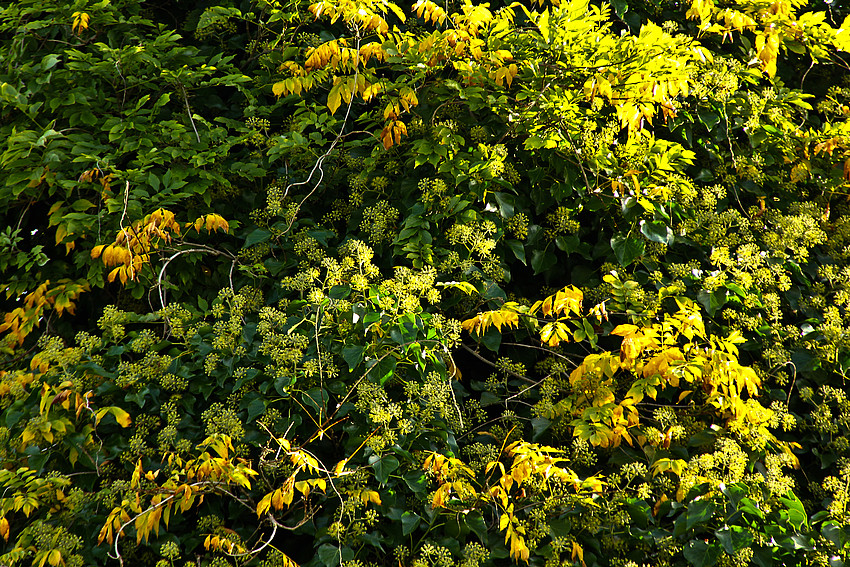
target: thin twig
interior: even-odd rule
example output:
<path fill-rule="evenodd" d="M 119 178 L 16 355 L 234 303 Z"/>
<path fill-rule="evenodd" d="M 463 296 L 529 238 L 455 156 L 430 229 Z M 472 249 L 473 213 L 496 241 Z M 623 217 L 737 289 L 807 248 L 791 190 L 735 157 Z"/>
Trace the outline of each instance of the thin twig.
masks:
<path fill-rule="evenodd" d="M 344 137 L 344 131 L 355 99 L 354 92 L 350 97 L 344 118 L 339 132 L 327 150 L 318 158 L 306 180 L 289 184 L 284 191 L 284 198 L 288 195 L 289 191 L 295 187 L 309 184 L 317 170 L 320 172 L 319 177 L 314 186 L 298 204 L 293 211 L 288 225 L 284 233 L 288 233 L 291 229 L 296 219 L 298 213 L 305 202 L 314 194 L 321 184 L 325 173 L 322 167 L 323 163 L 330 155 L 337 145 Z M 354 84 L 356 85 L 359 74 L 360 52 L 360 48 L 361 38 L 359 29 L 355 28 L 357 63 L 355 67 Z"/>
<path fill-rule="evenodd" d="M 119 223 L 120 228 L 124 237 L 125 241 L 130 257 L 129 265 L 132 269 L 133 263 L 133 251 L 130 242 L 130 236 L 124 223 L 127 216 L 129 197 L 129 180 L 125 180 L 125 184 L 124 197 L 122 214 Z"/>
<path fill-rule="evenodd" d="M 183 254 L 195 252 L 205 252 L 214 255 L 222 255 L 232 257 L 231 254 L 213 248 L 200 245 L 194 245 L 199 247 L 181 250 L 176 252 L 166 260 L 161 269 L 158 276 L 156 285 L 160 299 L 161 309 L 164 310 L 166 306 L 165 301 L 165 295 L 162 284 L 166 269 L 171 261 Z M 231 280 L 231 290 L 232 288 L 232 278 Z"/>
<path fill-rule="evenodd" d="M 530 378 L 515 372 L 508 370 L 502 369 L 497 367 L 495 363 L 487 359 L 466 345 L 462 344 L 462 348 L 475 357 L 486 364 L 490 366 L 506 373 L 514 377 L 525 381 L 534 384 L 537 382 Z"/>
<path fill-rule="evenodd" d="M 200 137 L 194 121 L 192 115 L 190 107 L 186 90 L 183 84 L 178 81 L 177 83 L 183 95 L 185 105 L 190 122 L 196 136 L 197 142 L 201 143 Z"/>

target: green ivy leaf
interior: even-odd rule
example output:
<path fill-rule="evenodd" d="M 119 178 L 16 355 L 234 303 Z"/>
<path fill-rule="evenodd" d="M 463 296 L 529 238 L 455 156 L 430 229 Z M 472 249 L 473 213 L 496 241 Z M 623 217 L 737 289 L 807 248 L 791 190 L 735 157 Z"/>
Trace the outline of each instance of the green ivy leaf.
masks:
<path fill-rule="evenodd" d="M 619 264 L 624 267 L 628 266 L 633 263 L 635 259 L 644 254 L 645 248 L 645 241 L 622 236 L 613 236 L 610 241 L 611 248 L 612 248 Z"/>
<path fill-rule="evenodd" d="M 697 298 L 709 314 L 714 317 L 718 310 L 722 308 L 727 303 L 727 295 L 725 290 L 717 290 L 713 292 L 709 292 L 705 290 L 700 290 L 698 293 Z"/>
<path fill-rule="evenodd" d="M 795 530 L 801 531 L 805 528 L 807 528 L 807 515 L 802 503 L 796 495 L 795 495 L 789 490 L 784 498 L 780 496 L 780 500 L 788 509 L 787 513 L 789 522 L 793 526 Z"/>
<path fill-rule="evenodd" d="M 377 479 L 382 485 L 386 484 L 390 474 L 399 468 L 399 461 L 394 456 L 388 455 L 375 461 L 372 465 Z"/>
<path fill-rule="evenodd" d="M 265 229 L 259 228 L 248 234 L 244 246 L 246 248 L 259 243 L 269 240 L 271 237 L 271 232 Z"/>
<path fill-rule="evenodd" d="M 517 259 L 521 261 L 523 265 L 527 265 L 526 255 L 524 245 L 518 240 L 514 239 L 510 239 L 505 241 L 506 244 L 512 252 Z"/>
<path fill-rule="evenodd" d="M 720 529 L 714 531 L 715 535 L 727 554 L 732 555 L 739 550 L 750 545 L 753 540 L 752 535 L 744 528 L 740 526 L 726 526 Z"/>
<path fill-rule="evenodd" d="M 325 567 L 337 567 L 341 562 L 349 561 L 354 558 L 354 553 L 352 549 L 346 546 L 341 549 L 331 544 L 326 543 L 318 547 L 317 554 L 318 558 Z"/>
<path fill-rule="evenodd" d="M 641 232 L 645 237 L 651 241 L 667 245 L 668 246 L 672 245 L 674 240 L 674 235 L 672 229 L 663 222 L 659 221 L 641 221 Z"/>
<path fill-rule="evenodd" d="M 341 355 L 349 367 L 349 371 L 353 371 L 356 366 L 363 360 L 363 355 L 366 347 L 362 345 L 350 345 L 343 347 Z"/>
<path fill-rule="evenodd" d="M 402 514 L 401 520 L 402 528 L 402 532 L 405 537 L 414 532 L 419 525 L 421 521 L 421 517 L 416 514 L 412 512 L 407 511 Z"/>
<path fill-rule="evenodd" d="M 531 261 L 531 266 L 534 270 L 534 274 L 537 275 L 546 272 L 557 263 L 557 258 L 554 253 L 548 250 L 538 250 L 533 250 Z"/>
<path fill-rule="evenodd" d="M 698 500 L 688 505 L 686 516 L 686 530 L 689 531 L 697 524 L 704 523 L 712 517 L 716 508 L 714 504 L 711 500 Z"/>
<path fill-rule="evenodd" d="M 684 556 L 689 563 L 695 567 L 709 567 L 717 562 L 722 552 L 721 548 L 713 542 L 709 544 L 703 540 L 697 539 L 689 542 L 683 551 Z"/>
<path fill-rule="evenodd" d="M 245 397 L 242 404 L 247 411 L 246 421 L 251 422 L 257 417 L 265 412 L 266 408 L 266 400 L 257 392 L 249 392 Z M 246 405 L 245 400 L 250 400 Z"/>

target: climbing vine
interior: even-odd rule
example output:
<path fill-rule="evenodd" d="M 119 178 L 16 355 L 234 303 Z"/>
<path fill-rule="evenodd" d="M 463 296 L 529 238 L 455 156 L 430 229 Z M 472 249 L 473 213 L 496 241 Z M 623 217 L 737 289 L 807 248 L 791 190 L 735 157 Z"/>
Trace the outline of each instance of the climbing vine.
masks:
<path fill-rule="evenodd" d="M 23 0 L 1 8 L 0 129 L 4 226 L 0 231 L 3 313 L 0 329 L 0 563 L 7 565 L 230 565 L 333 567 L 639 566 L 844 565 L 850 548 L 847 373 L 850 368 L 848 66 L 850 16 L 842 6 L 795 1 L 534 2 L 249 1 L 185 6 L 178 2 Z"/>

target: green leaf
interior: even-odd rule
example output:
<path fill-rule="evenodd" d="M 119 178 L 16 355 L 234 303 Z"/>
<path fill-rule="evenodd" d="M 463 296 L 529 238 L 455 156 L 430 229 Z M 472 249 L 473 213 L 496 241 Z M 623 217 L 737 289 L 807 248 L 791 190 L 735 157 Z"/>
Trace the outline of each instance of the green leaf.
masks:
<path fill-rule="evenodd" d="M 524 245 L 518 240 L 510 239 L 505 241 L 506 244 L 512 252 L 517 259 L 523 263 L 523 265 L 527 265 L 526 255 Z"/>
<path fill-rule="evenodd" d="M 476 511 L 472 511 L 465 515 L 464 521 L 470 531 L 478 537 L 482 544 L 487 544 L 487 526 L 485 521 L 480 513 Z"/>
<path fill-rule="evenodd" d="M 494 352 L 497 352 L 501 343 L 502 334 L 493 325 L 487 329 L 483 335 L 479 336 L 482 344 L 490 350 Z"/>
<path fill-rule="evenodd" d="M 715 504 L 710 500 L 698 500 L 688 505 L 686 516 L 686 530 L 691 530 L 697 523 L 704 523 L 712 517 L 715 511 Z"/>
<path fill-rule="evenodd" d="M 534 275 L 538 275 L 547 271 L 557 263 L 557 258 L 554 253 L 548 250 L 540 250 L 538 249 L 533 251 L 531 261 L 531 266 L 534 271 Z"/>
<path fill-rule="evenodd" d="M 833 521 L 829 521 L 824 523 L 821 528 L 821 534 L 836 546 L 839 548 L 843 548 L 847 539 L 847 535 L 846 531 Z"/>
<path fill-rule="evenodd" d="M 401 520 L 402 528 L 402 532 L 404 536 L 407 536 L 417 529 L 422 519 L 418 515 L 412 512 L 407 511 L 402 514 Z"/>
<path fill-rule="evenodd" d="M 727 300 L 726 290 L 717 290 L 713 292 L 709 292 L 705 290 L 700 290 L 697 295 L 697 299 L 703 306 L 709 314 L 710 316 L 714 317 L 718 310 L 726 304 Z"/>
<path fill-rule="evenodd" d="M 503 218 L 509 218 L 514 216 L 514 205 L 515 197 L 509 193 L 495 192 L 493 194 L 499 206 L 500 213 Z"/>
<path fill-rule="evenodd" d="M 531 421 L 533 432 L 532 441 L 537 441 L 541 435 L 549 429 L 551 425 L 551 421 L 545 418 L 541 417 L 534 417 Z"/>
<path fill-rule="evenodd" d="M 794 528 L 799 531 L 803 531 L 803 529 L 808 527 L 807 522 L 808 517 L 802 503 L 796 495 L 789 490 L 784 498 L 780 496 L 780 500 L 788 509 L 789 521 Z"/>
<path fill-rule="evenodd" d="M 709 567 L 717 562 L 722 552 L 721 548 L 715 543 L 707 543 L 703 540 L 699 539 L 697 540 L 691 540 L 684 549 L 683 552 L 686 560 L 695 567 Z"/>
<path fill-rule="evenodd" d="M 802 549 L 810 551 L 814 549 L 814 541 L 809 536 L 802 534 L 793 534 L 788 537 L 780 538 L 776 540 L 778 545 L 783 548 L 793 550 L 797 550 Z"/>
<path fill-rule="evenodd" d="M 328 293 L 328 297 L 332 299 L 343 299 L 347 298 L 351 294 L 351 290 L 350 286 L 346 285 L 336 285 L 331 287 Z"/>
<path fill-rule="evenodd" d="M 742 498 L 738 505 L 738 509 L 743 512 L 753 515 L 761 519 L 764 519 L 764 514 L 752 500 L 748 498 Z"/>
<path fill-rule="evenodd" d="M 302 394 L 302 401 L 305 405 L 315 409 L 318 415 L 326 414 L 326 409 L 329 396 L 327 392 L 323 389 L 318 388 L 314 388 Z"/>
<path fill-rule="evenodd" d="M 354 556 L 354 553 L 352 549 L 346 546 L 341 549 L 331 544 L 326 543 L 318 547 L 317 556 L 321 562 L 326 567 L 335 567 L 340 564 L 340 560 L 344 562 L 352 560 Z"/>
<path fill-rule="evenodd" d="M 265 229 L 259 228 L 251 232 L 246 238 L 244 246 L 246 248 L 259 243 L 267 241 L 271 238 L 271 232 Z"/>
<path fill-rule="evenodd" d="M 715 535 L 727 554 L 732 555 L 739 550 L 748 546 L 753 542 L 753 537 L 748 530 L 740 526 L 726 526 L 720 529 L 714 531 Z"/>
<path fill-rule="evenodd" d="M 386 484 L 390 474 L 399 468 L 399 462 L 393 455 L 386 455 L 372 464 L 377 479 L 382 485 Z"/>
<path fill-rule="evenodd" d="M 612 0 L 611 4 L 615 11 L 615 12 L 619 18 L 623 18 L 623 17 L 629 8 L 629 3 L 625 0 Z"/>
<path fill-rule="evenodd" d="M 87 199 L 79 199 L 74 202 L 71 206 L 74 211 L 80 212 L 85 211 L 96 206 L 96 205 Z"/>
<path fill-rule="evenodd" d="M 747 297 L 748 293 L 743 287 L 735 283 L 731 282 L 727 282 L 725 285 L 726 288 L 732 291 L 742 298 Z"/>
<path fill-rule="evenodd" d="M 698 112 L 698 116 L 700 121 L 706 126 L 709 131 L 713 130 L 716 125 L 721 121 L 721 117 L 718 113 L 710 111 L 706 111 L 702 112 Z"/>
<path fill-rule="evenodd" d="M 382 385 L 391 379 L 395 370 L 398 361 L 395 357 L 388 355 L 379 360 L 373 360 L 368 362 L 369 368 L 368 375 L 371 380 L 380 382 Z"/>
<path fill-rule="evenodd" d="M 266 408 L 266 400 L 256 392 L 249 393 L 256 396 L 247 405 L 247 414 L 246 421 L 251 422 L 257 417 L 265 412 Z"/>
<path fill-rule="evenodd" d="M 613 236 L 610 241 L 611 248 L 612 248 L 619 264 L 624 267 L 628 266 L 633 263 L 635 259 L 644 254 L 645 248 L 645 241 L 622 236 Z"/>
<path fill-rule="evenodd" d="M 410 490 L 416 494 L 423 495 L 428 492 L 428 483 L 423 472 L 414 470 L 403 474 L 402 478 L 404 479 L 405 483 Z"/>
<path fill-rule="evenodd" d="M 342 357 L 349 366 L 349 371 L 353 371 L 356 366 L 363 360 L 363 355 L 366 347 L 362 345 L 348 345 L 343 348 L 341 354 Z"/>
<path fill-rule="evenodd" d="M 674 236 L 672 229 L 663 222 L 659 221 L 641 221 L 641 232 L 645 237 L 651 241 L 667 245 L 668 246 L 673 244 Z"/>

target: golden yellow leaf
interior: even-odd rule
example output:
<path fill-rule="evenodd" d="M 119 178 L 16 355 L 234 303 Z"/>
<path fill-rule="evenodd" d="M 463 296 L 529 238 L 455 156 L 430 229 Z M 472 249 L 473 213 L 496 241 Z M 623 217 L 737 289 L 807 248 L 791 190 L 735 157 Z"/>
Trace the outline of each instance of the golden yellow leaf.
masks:
<path fill-rule="evenodd" d="M 118 423 L 124 428 L 129 427 L 131 423 L 131 417 L 129 413 L 122 409 L 116 406 L 112 406 L 109 410 L 113 415 Z"/>
<path fill-rule="evenodd" d="M 90 20 L 90 16 L 88 13 L 82 12 L 77 11 L 72 14 L 72 33 L 78 33 L 87 29 Z"/>

